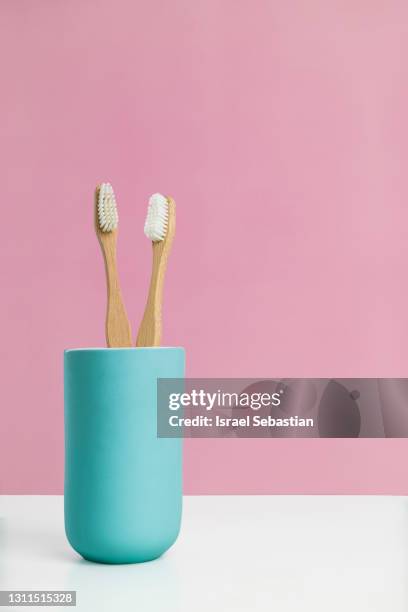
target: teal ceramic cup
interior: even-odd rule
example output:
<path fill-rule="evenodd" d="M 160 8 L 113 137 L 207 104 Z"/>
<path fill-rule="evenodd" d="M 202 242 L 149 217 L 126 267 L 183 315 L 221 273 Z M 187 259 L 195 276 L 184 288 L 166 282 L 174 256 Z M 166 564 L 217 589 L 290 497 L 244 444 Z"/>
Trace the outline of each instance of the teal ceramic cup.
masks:
<path fill-rule="evenodd" d="M 131 563 L 148 561 L 159 557 L 175 542 L 180 528 L 182 501 L 182 439 L 157 438 L 157 378 L 184 378 L 184 348 L 125 348 L 120 349 L 78 349 L 64 351 L 65 434 L 65 531 L 71 546 L 87 560 L 106 563 Z"/>

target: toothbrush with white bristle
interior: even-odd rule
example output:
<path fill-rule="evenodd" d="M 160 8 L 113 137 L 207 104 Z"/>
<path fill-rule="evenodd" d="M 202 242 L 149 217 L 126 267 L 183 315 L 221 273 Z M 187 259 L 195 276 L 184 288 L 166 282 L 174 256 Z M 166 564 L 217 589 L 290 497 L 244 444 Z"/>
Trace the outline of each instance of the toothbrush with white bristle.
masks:
<path fill-rule="evenodd" d="M 108 347 L 132 347 L 131 328 L 123 302 L 118 275 L 116 257 L 116 248 L 118 228 L 118 215 L 115 197 L 112 186 L 108 183 L 103 183 L 96 188 L 95 197 L 95 227 L 97 236 L 101 246 L 104 258 L 107 284 L 106 340 Z"/>
<path fill-rule="evenodd" d="M 161 339 L 161 323 L 163 292 L 164 281 L 167 261 L 175 233 L 175 202 L 170 198 L 157 193 L 150 197 L 144 232 L 152 242 L 153 254 L 151 279 L 148 296 L 144 314 L 137 337 L 136 346 L 140 347 L 159 346 Z"/>

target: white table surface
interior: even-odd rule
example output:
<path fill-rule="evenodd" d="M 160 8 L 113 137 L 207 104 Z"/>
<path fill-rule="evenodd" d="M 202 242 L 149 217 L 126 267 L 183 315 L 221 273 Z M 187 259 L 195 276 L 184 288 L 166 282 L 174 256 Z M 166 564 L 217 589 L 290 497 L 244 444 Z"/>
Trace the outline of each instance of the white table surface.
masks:
<path fill-rule="evenodd" d="M 63 526 L 63 498 L 58 496 L 2 496 L 0 500 L 0 589 L 5 590 L 77 590 L 77 609 L 88 611 L 174 611 L 178 612 L 256 610 L 299 611 L 406 612 L 408 608 L 408 499 L 403 497 L 279 496 L 205 496 L 185 498 L 182 530 L 178 541 L 162 558 L 146 564 L 118 566 L 100 565 L 84 561 L 70 547 L 65 538 Z M 33 609 L 75 609 L 37 607 Z"/>

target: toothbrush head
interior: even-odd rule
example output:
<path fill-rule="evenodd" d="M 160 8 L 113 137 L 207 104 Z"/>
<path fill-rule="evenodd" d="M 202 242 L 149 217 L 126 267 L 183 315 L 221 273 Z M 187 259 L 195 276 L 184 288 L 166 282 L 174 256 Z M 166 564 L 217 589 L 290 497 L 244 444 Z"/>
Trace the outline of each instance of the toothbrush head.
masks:
<path fill-rule="evenodd" d="M 149 198 L 148 210 L 144 228 L 144 232 L 147 237 L 154 242 L 159 242 L 164 240 L 168 231 L 169 217 L 169 202 L 166 197 L 158 193 L 156 193 Z"/>
<path fill-rule="evenodd" d="M 102 232 L 111 232 L 117 229 L 118 225 L 118 215 L 115 196 L 113 189 L 110 183 L 102 183 L 99 187 L 97 198 L 97 216 L 99 227 Z"/>

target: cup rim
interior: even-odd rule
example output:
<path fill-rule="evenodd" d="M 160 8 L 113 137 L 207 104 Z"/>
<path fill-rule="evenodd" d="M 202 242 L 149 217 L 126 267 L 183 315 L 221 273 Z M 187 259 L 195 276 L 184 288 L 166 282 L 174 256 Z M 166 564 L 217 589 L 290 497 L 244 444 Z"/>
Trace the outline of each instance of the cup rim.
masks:
<path fill-rule="evenodd" d="M 179 350 L 185 351 L 184 347 L 178 346 L 179 347 L 167 346 L 160 346 L 158 347 L 88 347 L 74 348 L 64 349 L 64 354 L 75 352 L 96 352 L 94 351 L 117 352 L 127 351 L 136 352 L 141 351 L 145 352 L 156 351 L 174 351 L 172 350 L 181 351 Z"/>

